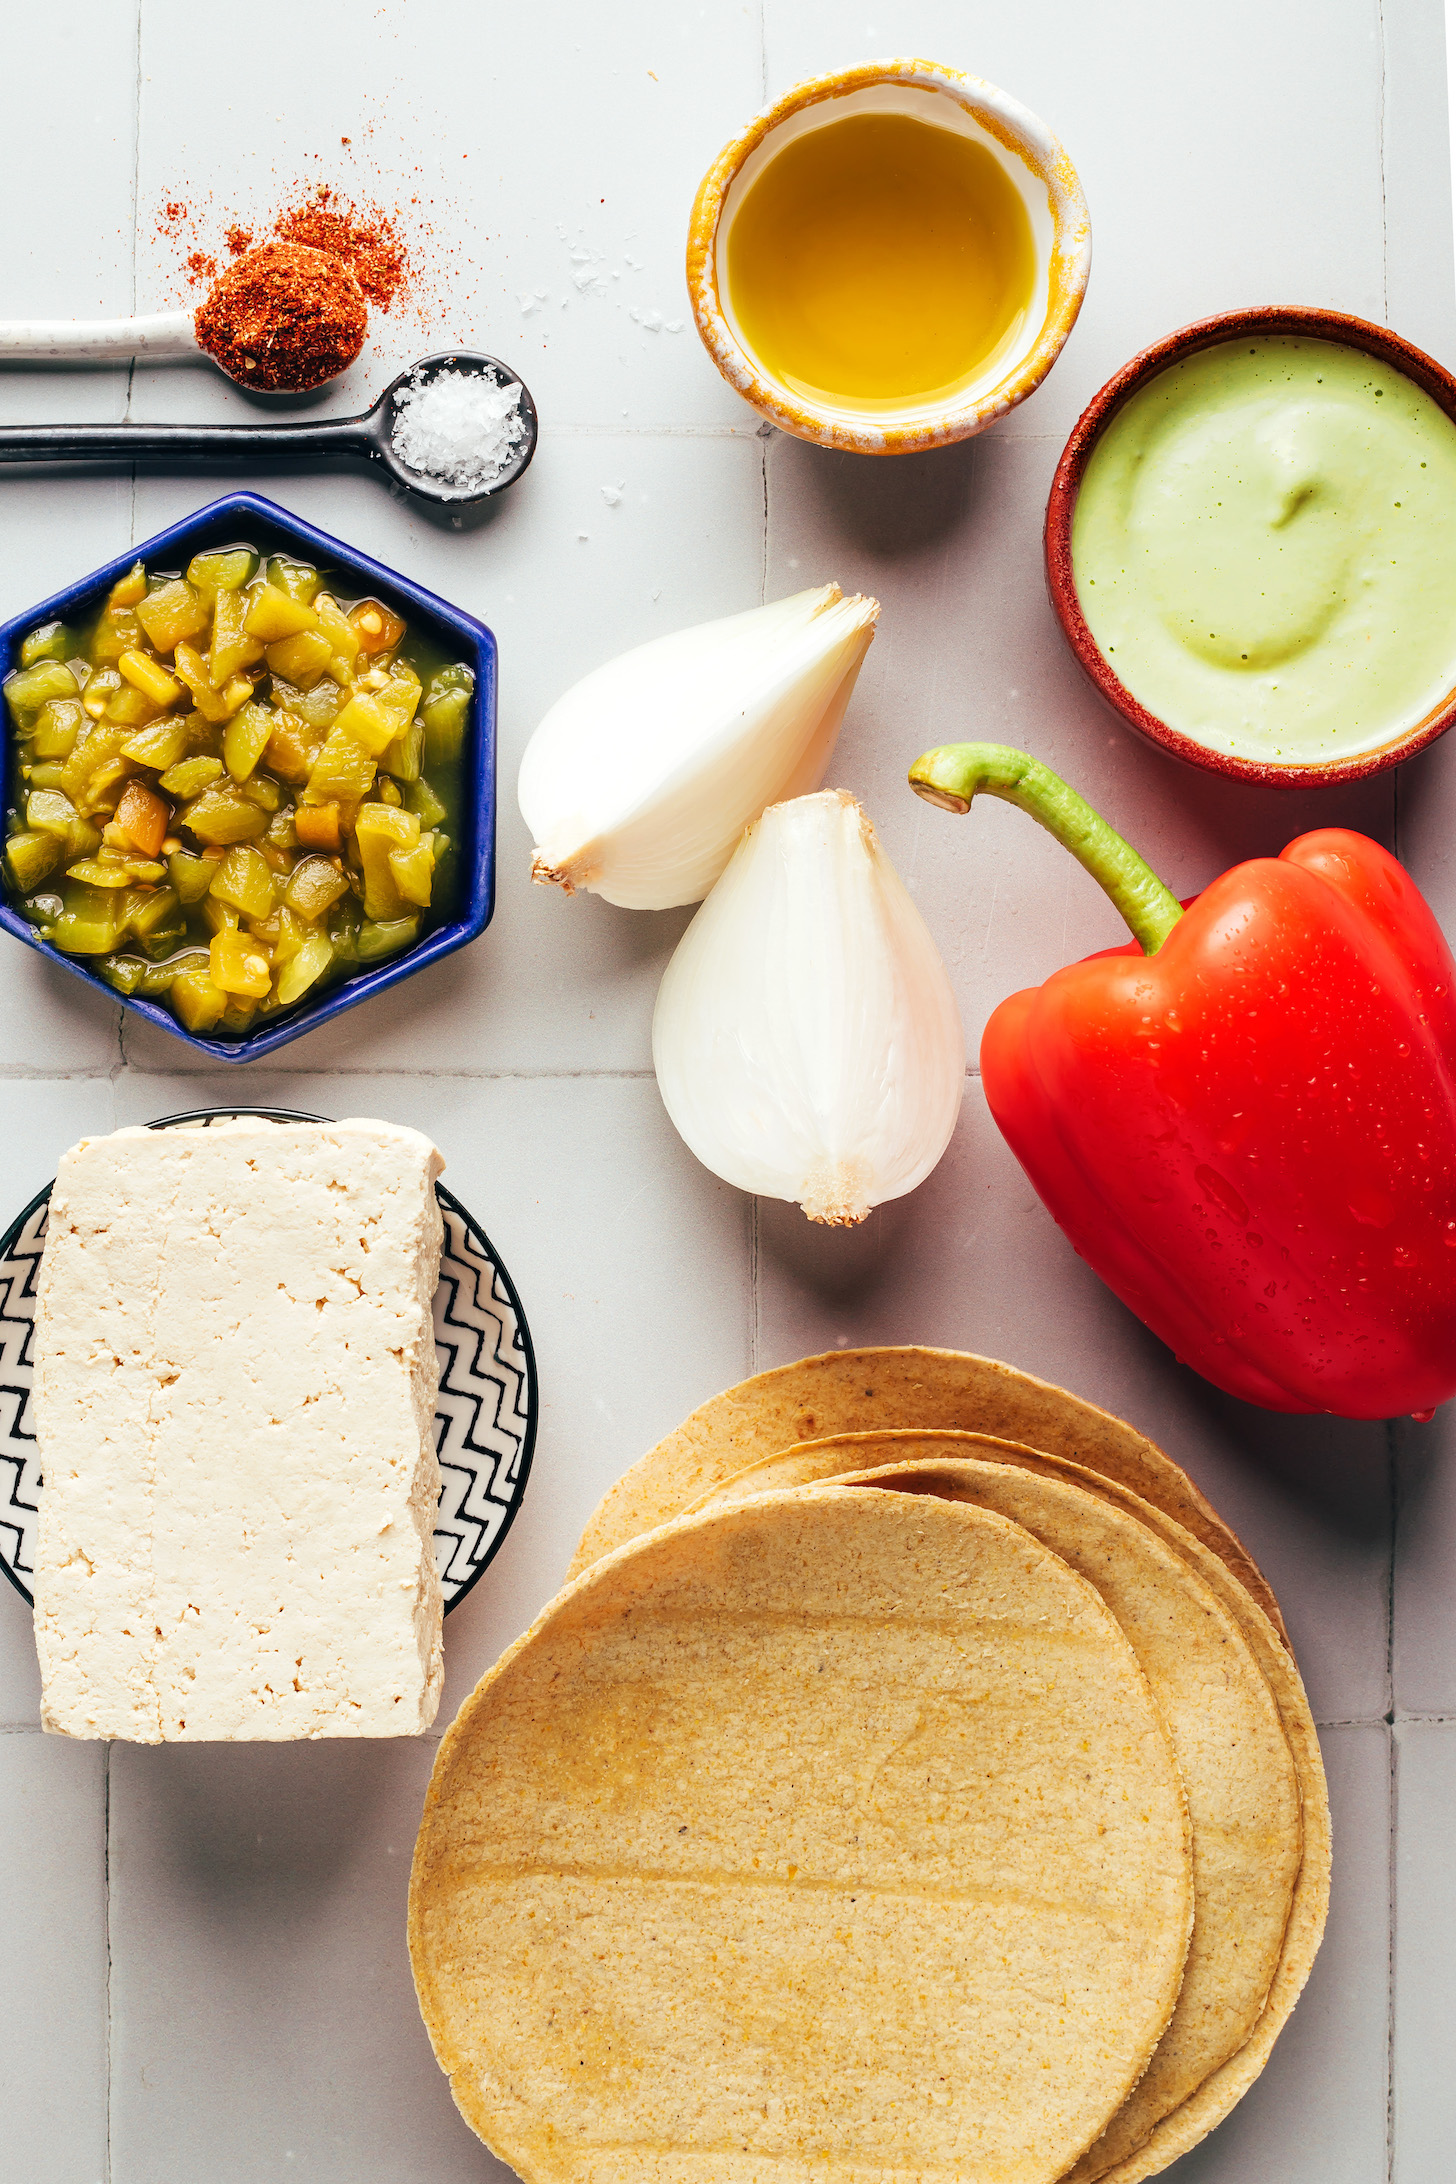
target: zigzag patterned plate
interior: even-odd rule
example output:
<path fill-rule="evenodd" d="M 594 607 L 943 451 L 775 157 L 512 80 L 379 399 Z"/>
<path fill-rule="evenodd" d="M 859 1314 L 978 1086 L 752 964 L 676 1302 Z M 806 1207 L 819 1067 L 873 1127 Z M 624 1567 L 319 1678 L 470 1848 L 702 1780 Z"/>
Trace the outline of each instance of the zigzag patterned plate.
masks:
<path fill-rule="evenodd" d="M 435 1422 L 443 1485 L 433 1540 L 447 1614 L 471 1590 L 501 1545 L 524 1496 L 535 1440 L 538 1406 L 535 1364 L 529 1332 L 514 1285 L 481 1227 L 450 1192 L 436 1185 L 444 1223 L 444 1246 L 433 1308 L 441 1387 Z M 31 1343 L 36 1289 L 51 1187 L 44 1188 L 0 1239 L 0 1569 L 29 1603 L 36 1548 L 41 1477 L 28 1416 L 32 1371 Z M 282 1122 L 328 1120 L 291 1111 L 240 1107 L 193 1111 L 154 1122 L 152 1129 L 211 1122 L 249 1113 Z"/>

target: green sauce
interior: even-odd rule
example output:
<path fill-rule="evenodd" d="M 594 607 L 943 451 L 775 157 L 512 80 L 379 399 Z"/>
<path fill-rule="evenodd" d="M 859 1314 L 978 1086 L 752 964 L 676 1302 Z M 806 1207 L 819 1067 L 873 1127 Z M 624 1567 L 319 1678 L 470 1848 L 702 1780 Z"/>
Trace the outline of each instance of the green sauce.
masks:
<path fill-rule="evenodd" d="M 1082 480 L 1073 519 L 1072 554 L 1077 596 L 1094 639 L 1123 684 L 1150 713 L 1209 749 L 1271 764 L 1320 764 L 1379 748 L 1438 709 L 1456 685 L 1456 425 L 1420 387 L 1362 351 L 1325 341 L 1279 336 L 1225 343 L 1172 365 L 1129 399 L 1097 443 Z"/>

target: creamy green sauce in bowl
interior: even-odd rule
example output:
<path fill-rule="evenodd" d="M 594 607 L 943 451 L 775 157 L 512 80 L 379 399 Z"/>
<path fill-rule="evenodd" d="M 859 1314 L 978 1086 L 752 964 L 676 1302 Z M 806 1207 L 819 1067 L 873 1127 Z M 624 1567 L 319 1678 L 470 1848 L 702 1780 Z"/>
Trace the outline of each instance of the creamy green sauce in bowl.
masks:
<path fill-rule="evenodd" d="M 1118 679 L 1147 712 L 1211 752 L 1274 766 L 1324 765 L 1381 749 L 1437 712 L 1456 688 L 1456 424 L 1420 386 L 1374 356 L 1338 342 L 1280 335 L 1229 340 L 1176 362 L 1134 392 L 1096 441 L 1078 490 L 1070 537 L 1076 597 L 1094 641 Z"/>

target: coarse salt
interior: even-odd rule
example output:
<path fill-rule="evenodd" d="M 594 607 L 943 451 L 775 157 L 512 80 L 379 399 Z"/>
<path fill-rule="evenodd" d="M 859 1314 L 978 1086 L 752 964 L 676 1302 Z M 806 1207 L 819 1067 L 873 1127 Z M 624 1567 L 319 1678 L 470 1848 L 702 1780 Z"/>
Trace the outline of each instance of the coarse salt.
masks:
<path fill-rule="evenodd" d="M 519 410 L 520 384 L 491 375 L 446 368 L 427 380 L 412 379 L 399 394 L 391 439 L 396 454 L 409 469 L 450 486 L 479 492 L 495 484 L 511 467 L 526 437 L 526 423 Z"/>

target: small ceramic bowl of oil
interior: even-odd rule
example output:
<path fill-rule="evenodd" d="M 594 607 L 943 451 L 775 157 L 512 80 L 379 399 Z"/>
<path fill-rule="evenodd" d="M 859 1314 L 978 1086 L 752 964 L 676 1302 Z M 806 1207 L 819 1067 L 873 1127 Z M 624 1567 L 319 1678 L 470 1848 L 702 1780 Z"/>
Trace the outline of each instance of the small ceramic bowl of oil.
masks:
<path fill-rule="evenodd" d="M 817 444 L 870 454 L 900 454 L 946 444 L 979 432 L 1031 393 L 1054 364 L 1079 311 L 1090 267 L 1090 222 L 1077 175 L 1057 139 L 1040 120 L 991 84 L 934 63 L 907 59 L 872 63 L 799 84 L 751 121 L 724 149 L 699 188 L 688 237 L 687 280 L 699 333 L 725 378 L 776 426 Z"/>

